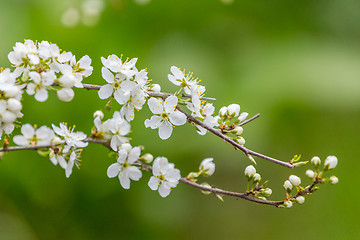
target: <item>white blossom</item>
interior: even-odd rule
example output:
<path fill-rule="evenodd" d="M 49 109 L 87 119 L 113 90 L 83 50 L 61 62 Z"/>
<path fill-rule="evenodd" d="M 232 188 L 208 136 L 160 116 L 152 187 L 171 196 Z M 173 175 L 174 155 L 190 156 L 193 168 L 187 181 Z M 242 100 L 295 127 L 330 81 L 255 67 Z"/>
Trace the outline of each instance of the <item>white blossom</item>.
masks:
<path fill-rule="evenodd" d="M 55 72 L 50 70 L 46 72 L 43 72 L 40 74 L 36 72 L 31 72 L 30 71 L 29 76 L 32 81 L 27 86 L 26 92 L 30 95 L 35 95 L 35 99 L 40 102 L 43 102 L 47 100 L 48 96 L 47 88 L 53 84 L 56 78 Z"/>
<path fill-rule="evenodd" d="M 228 113 L 229 115 L 233 117 L 238 117 L 240 112 L 240 106 L 237 104 L 231 104 L 227 107 Z"/>
<path fill-rule="evenodd" d="M 55 133 L 60 136 L 64 137 L 66 144 L 66 146 L 64 148 L 64 152 L 68 152 L 71 147 L 78 148 L 82 148 L 87 146 L 88 144 L 89 143 L 82 141 L 85 140 L 87 136 L 82 132 L 74 132 L 74 128 L 70 129 L 64 124 L 62 123 L 60 123 L 60 127 L 58 127 L 53 124 L 52 123 L 52 127 Z"/>
<path fill-rule="evenodd" d="M 111 148 L 115 151 L 118 151 L 118 146 L 119 146 L 124 143 L 128 143 L 128 137 L 123 137 L 129 133 L 130 133 L 130 129 L 131 127 L 129 123 L 120 115 L 120 112 L 116 111 L 115 111 L 112 119 L 109 126 L 109 129 L 112 134 L 111 140 L 110 143 Z"/>
<path fill-rule="evenodd" d="M 201 163 L 199 167 L 200 172 L 205 176 L 211 176 L 215 171 L 215 164 L 213 162 L 213 158 L 207 158 L 205 159 L 201 162 Z"/>
<path fill-rule="evenodd" d="M 113 72 L 115 73 L 119 73 L 123 75 L 127 78 L 129 78 L 133 77 L 136 72 L 133 68 L 134 68 L 137 61 L 137 58 L 134 58 L 129 61 L 122 62 L 121 58 L 118 58 L 115 54 L 108 56 L 108 58 L 106 59 L 102 57 L 101 56 L 101 60 L 104 66 L 109 69 Z"/>
<path fill-rule="evenodd" d="M 255 182 L 259 182 L 261 179 L 261 175 L 259 173 L 255 173 L 253 176 L 253 181 Z"/>
<path fill-rule="evenodd" d="M 305 197 L 301 196 L 300 196 L 296 197 L 296 199 L 297 203 L 302 204 L 305 202 Z"/>
<path fill-rule="evenodd" d="M 293 206 L 292 201 L 289 200 L 284 202 L 284 206 L 287 208 L 291 208 Z"/>
<path fill-rule="evenodd" d="M 22 125 L 21 130 L 22 135 L 18 135 L 14 136 L 13 140 L 15 144 L 22 146 L 33 145 L 46 145 L 50 144 L 50 142 L 55 136 L 53 130 L 46 126 L 41 126 L 40 128 L 36 129 L 31 125 L 29 124 L 26 124 Z"/>
<path fill-rule="evenodd" d="M 147 128 L 151 126 L 151 129 L 159 129 L 158 133 L 161 139 L 167 139 L 171 136 L 173 128 L 172 124 L 177 126 L 186 124 L 186 116 L 182 113 L 176 109 L 177 104 L 178 100 L 176 96 L 169 96 L 164 101 L 160 99 L 152 98 L 149 99 L 148 104 L 150 111 L 154 114 L 150 119 L 146 119 L 144 123 Z"/>
<path fill-rule="evenodd" d="M 148 183 L 148 186 L 153 190 L 158 190 L 159 193 L 161 197 L 165 197 L 169 195 L 171 191 L 171 189 L 176 187 L 181 177 L 179 169 L 175 169 L 175 168 L 174 164 L 168 162 L 167 158 L 163 157 L 158 157 L 154 160 L 152 172 L 153 174 Z"/>
<path fill-rule="evenodd" d="M 178 67 L 174 66 L 173 65 L 170 69 L 172 74 L 168 74 L 168 79 L 174 84 L 183 88 L 186 94 L 191 94 L 191 87 L 193 84 L 197 84 L 196 80 L 192 78 L 192 75 L 190 74 L 184 74 Z"/>
<path fill-rule="evenodd" d="M 321 161 L 319 157 L 315 156 L 311 159 L 311 163 L 316 167 L 318 167 L 320 165 Z"/>
<path fill-rule="evenodd" d="M 119 150 L 119 156 L 117 162 L 110 165 L 107 170 L 107 174 L 109 178 L 112 178 L 118 176 L 121 186 L 125 189 L 129 189 L 130 187 L 130 179 L 136 181 L 137 181 L 142 177 L 142 173 L 139 169 L 138 167 L 132 165 L 139 159 L 141 151 L 139 147 L 135 147 L 129 152 L 124 149 Z"/>

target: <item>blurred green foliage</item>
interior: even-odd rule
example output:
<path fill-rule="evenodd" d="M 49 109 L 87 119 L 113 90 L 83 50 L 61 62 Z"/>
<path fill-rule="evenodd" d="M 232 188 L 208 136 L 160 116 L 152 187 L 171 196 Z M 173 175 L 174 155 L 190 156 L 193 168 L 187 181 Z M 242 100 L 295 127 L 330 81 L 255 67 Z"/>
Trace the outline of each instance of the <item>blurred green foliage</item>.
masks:
<path fill-rule="evenodd" d="M 91 145 L 84 151 L 82 168 L 67 179 L 62 169 L 34 152 L 15 152 L 6 154 L 0 163 L 0 239 L 248 239 L 360 239 L 358 224 L 360 194 L 354 176 L 359 175 L 360 105 L 360 52 L 359 1 L 297 0 L 236 0 L 231 4 L 224 4 L 219 0 L 153 0 L 142 6 L 131 0 L 108 0 L 97 26 L 90 27 L 80 24 L 72 28 L 63 27 L 60 20 L 62 13 L 69 7 L 79 7 L 82 1 L 28 0 L 0 1 L 0 66 L 10 67 L 7 57 L 15 43 L 26 39 L 55 41 L 62 49 L 73 52 L 78 58 L 86 54 L 93 58 L 94 73 L 84 82 L 102 85 L 100 57 L 114 54 L 140 58 L 136 67 L 148 69 L 150 77 L 166 91 L 176 90 L 166 78 L 171 65 L 175 65 L 193 72 L 207 88 L 207 96 L 216 97 L 216 108 L 235 102 L 252 115 L 259 112 L 263 116 L 243 129 L 248 148 L 288 161 L 295 154 L 302 154 L 304 161 L 317 154 L 323 160 L 328 155 L 336 155 L 340 162 L 334 173 L 340 180 L 336 186 L 324 186 L 302 205 L 285 210 L 226 197 L 224 204 L 214 197 L 203 195 L 197 190 L 181 184 L 165 200 L 146 186 L 151 173 L 145 173 L 141 181 L 132 183 L 130 190 L 123 190 L 116 179 L 107 179 L 106 169 L 112 162 L 105 147 Z M 229 190 L 244 191 L 246 182 L 243 170 L 250 163 L 244 155 L 212 135 L 199 136 L 190 125 L 175 128 L 173 136 L 165 142 L 157 136 L 157 132 L 144 128 L 143 121 L 150 116 L 146 105 L 143 111 L 137 113 L 132 128 L 133 145 L 145 145 L 145 151 L 158 156 L 165 156 L 185 174 L 197 168 L 202 159 L 213 156 L 218 170 L 207 182 Z M 24 96 L 23 123 L 48 125 L 65 121 L 88 134 L 92 125 L 92 113 L 104 107 L 106 102 L 99 100 L 96 92 L 77 90 L 73 102 L 67 103 L 59 102 L 54 94 L 44 103 L 37 103 L 32 96 Z M 297 174 L 305 179 L 305 168 L 288 170 L 259 159 L 257 168 L 263 177 L 270 180 L 269 186 L 274 190 L 273 199 L 284 198 L 283 182 L 290 174 Z"/>

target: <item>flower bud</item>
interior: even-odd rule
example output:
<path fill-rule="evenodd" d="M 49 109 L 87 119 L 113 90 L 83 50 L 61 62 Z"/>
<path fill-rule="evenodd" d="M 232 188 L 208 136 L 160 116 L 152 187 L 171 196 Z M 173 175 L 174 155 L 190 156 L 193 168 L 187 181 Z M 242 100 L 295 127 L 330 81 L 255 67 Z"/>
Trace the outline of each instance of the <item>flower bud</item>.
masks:
<path fill-rule="evenodd" d="M 291 192 L 291 191 L 293 187 L 293 186 L 289 180 L 286 180 L 284 183 L 283 188 L 284 186 L 284 188 L 287 192 Z"/>
<path fill-rule="evenodd" d="M 338 182 L 338 178 L 335 176 L 331 176 L 329 179 L 330 183 L 333 184 L 337 184 Z"/>
<path fill-rule="evenodd" d="M 153 84 L 152 89 L 153 92 L 160 92 L 161 90 L 161 86 L 158 84 Z"/>
<path fill-rule="evenodd" d="M 128 143 L 123 143 L 125 144 L 121 144 L 119 150 L 123 149 L 127 151 L 128 153 L 132 150 L 132 146 Z"/>
<path fill-rule="evenodd" d="M 50 142 L 50 145 L 58 145 L 64 142 L 58 137 L 56 136 L 52 138 Z"/>
<path fill-rule="evenodd" d="M 240 137 L 236 139 L 236 142 L 243 146 L 244 144 L 245 146 L 245 139 L 242 137 Z"/>
<path fill-rule="evenodd" d="M 238 118 L 238 121 L 241 122 L 245 120 L 247 118 L 248 114 L 247 112 L 242 112 Z"/>
<path fill-rule="evenodd" d="M 15 113 L 20 111 L 22 109 L 22 105 L 20 101 L 14 98 L 10 98 L 9 100 L 8 98 L 7 104 L 7 108 L 11 111 Z"/>
<path fill-rule="evenodd" d="M 268 197 L 272 194 L 272 190 L 270 188 L 266 188 L 263 192 L 264 196 L 267 197 Z"/>
<path fill-rule="evenodd" d="M 148 164 L 152 162 L 154 158 L 152 154 L 148 153 L 147 153 L 142 156 L 142 157 L 145 163 L 149 163 Z"/>
<path fill-rule="evenodd" d="M 233 117 L 238 117 L 240 112 L 240 106 L 237 104 L 230 104 L 227 108 L 229 115 L 231 115 Z"/>
<path fill-rule="evenodd" d="M 294 175 L 291 175 L 289 178 L 289 180 L 293 186 L 297 187 L 298 186 L 301 184 L 301 180 L 298 176 Z"/>
<path fill-rule="evenodd" d="M 237 126 L 233 131 L 234 134 L 238 136 L 242 134 L 243 132 L 243 128 L 241 126 Z"/>
<path fill-rule="evenodd" d="M 320 165 L 321 161 L 319 157 L 315 156 L 311 159 L 311 163 L 316 167 L 318 167 Z"/>
<path fill-rule="evenodd" d="M 219 113 L 220 117 L 224 117 L 227 113 L 227 109 L 228 111 L 227 107 L 223 106 L 225 107 L 222 107 L 219 111 Z"/>
<path fill-rule="evenodd" d="M 203 160 L 200 165 L 199 169 L 202 175 L 206 176 L 210 176 L 214 173 L 215 169 L 215 164 L 211 161 L 213 161 L 213 158 L 207 158 Z"/>
<path fill-rule="evenodd" d="M 66 102 L 68 102 L 72 100 L 74 96 L 74 91 L 70 88 L 62 88 L 62 89 L 57 91 L 57 96 L 59 100 Z"/>
<path fill-rule="evenodd" d="M 69 74 L 65 75 L 62 75 L 59 79 L 59 85 L 65 88 L 72 88 L 75 84 L 76 80 L 74 76 Z"/>
<path fill-rule="evenodd" d="M 255 173 L 253 177 L 253 180 L 255 183 L 260 182 L 261 178 L 261 175 L 257 173 Z"/>
<path fill-rule="evenodd" d="M 284 202 L 284 206 L 287 208 L 291 208 L 293 205 L 291 201 L 289 200 Z"/>
<path fill-rule="evenodd" d="M 201 183 L 201 185 L 207 188 L 211 189 L 212 188 L 211 185 L 207 184 L 209 183 L 203 182 L 205 183 Z M 201 190 L 202 193 L 206 195 L 208 195 L 212 192 L 209 191 Z"/>
<path fill-rule="evenodd" d="M 313 179 L 315 175 L 314 171 L 309 169 L 310 170 L 307 170 L 305 174 L 306 174 L 306 176 L 312 179 L 312 177 Z"/>
<path fill-rule="evenodd" d="M 298 196 L 296 199 L 297 203 L 299 204 L 303 204 L 305 201 L 305 197 L 301 196 Z"/>
<path fill-rule="evenodd" d="M 104 115 L 104 114 L 101 110 L 97 110 L 93 115 L 94 118 L 99 117 L 101 119 L 103 119 Z"/>
<path fill-rule="evenodd" d="M 325 168 L 325 170 L 328 170 L 333 169 L 337 166 L 338 160 L 336 156 L 328 156 L 325 160 L 324 164 Z"/>
<path fill-rule="evenodd" d="M 256 170 L 254 166 L 252 165 L 250 165 L 246 167 L 245 172 L 245 176 L 249 179 L 247 180 L 251 180 L 253 177 L 255 173 L 256 175 Z"/>

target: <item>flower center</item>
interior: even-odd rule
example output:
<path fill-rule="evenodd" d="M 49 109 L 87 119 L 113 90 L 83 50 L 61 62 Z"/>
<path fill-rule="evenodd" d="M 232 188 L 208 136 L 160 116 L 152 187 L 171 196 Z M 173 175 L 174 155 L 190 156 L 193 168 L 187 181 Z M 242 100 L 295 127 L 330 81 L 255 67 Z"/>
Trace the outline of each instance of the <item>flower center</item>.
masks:
<path fill-rule="evenodd" d="M 169 116 L 168 113 L 164 112 L 160 115 L 162 119 L 167 120 Z"/>

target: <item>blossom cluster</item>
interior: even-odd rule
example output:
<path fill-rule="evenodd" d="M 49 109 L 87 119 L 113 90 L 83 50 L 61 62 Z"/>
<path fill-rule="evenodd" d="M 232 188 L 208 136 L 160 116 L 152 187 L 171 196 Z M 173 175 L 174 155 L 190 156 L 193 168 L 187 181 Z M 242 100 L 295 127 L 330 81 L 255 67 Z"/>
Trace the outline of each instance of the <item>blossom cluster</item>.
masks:
<path fill-rule="evenodd" d="M 45 102 L 48 98 L 48 90 L 55 90 L 59 99 L 63 101 L 70 101 L 73 99 L 74 95 L 73 87 L 82 88 L 82 80 L 92 74 L 93 69 L 90 57 L 86 55 L 77 62 L 75 56 L 70 52 L 62 52 L 56 44 L 50 43 L 48 41 L 36 42 L 26 39 L 24 43 L 17 42 L 15 46 L 8 56 L 9 60 L 16 68 L 14 72 L 17 78 L 19 76 L 20 83 L 29 95 L 34 95 L 35 99 L 40 102 Z M 54 84 L 60 86 L 60 89 L 53 89 Z"/>
<path fill-rule="evenodd" d="M 20 118 L 24 115 L 21 113 L 22 107 L 21 99 L 22 97 L 22 91 L 20 86 L 16 85 L 16 74 L 12 72 L 8 69 L 2 70 L 0 68 L 0 140 L 4 132 L 7 136 L 12 133 L 15 128 L 15 124 L 18 118 Z"/>
<path fill-rule="evenodd" d="M 268 188 L 265 188 L 267 184 L 267 181 L 262 184 L 260 184 L 261 178 L 261 176 L 258 172 L 257 174 L 255 167 L 252 165 L 250 165 L 246 167 L 244 173 L 247 178 L 248 182 L 248 186 L 247 193 L 252 195 L 254 197 L 264 200 L 272 194 L 272 189 Z M 252 181 L 253 184 L 251 189 L 249 189 L 249 183 Z"/>

